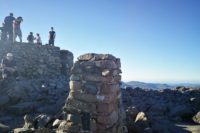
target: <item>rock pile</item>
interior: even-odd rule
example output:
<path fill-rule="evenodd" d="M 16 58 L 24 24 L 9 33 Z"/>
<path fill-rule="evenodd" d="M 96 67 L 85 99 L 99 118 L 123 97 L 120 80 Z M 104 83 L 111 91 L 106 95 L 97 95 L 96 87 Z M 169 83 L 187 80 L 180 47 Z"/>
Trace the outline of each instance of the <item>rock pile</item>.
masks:
<path fill-rule="evenodd" d="M 197 89 L 185 87 L 177 87 L 173 89 L 157 90 L 153 90 L 137 88 L 133 89 L 130 88 L 125 90 L 125 89 L 122 90 L 123 102 L 125 106 L 126 110 L 127 120 L 129 131 L 130 132 L 138 133 L 143 132 L 156 132 L 160 133 L 164 132 L 177 133 L 184 133 L 188 132 L 196 133 L 200 132 L 200 124 L 199 126 L 200 120 L 200 89 Z M 139 115 L 141 118 L 139 123 L 138 121 Z M 184 123 L 184 126 L 179 125 Z"/>
<path fill-rule="evenodd" d="M 68 71 L 69 71 L 73 64 L 73 54 L 70 52 L 66 50 L 62 50 L 61 51 L 59 47 L 51 47 L 42 45 L 42 46 L 34 44 L 24 43 L 15 43 L 13 44 L 8 42 L 4 42 L 0 41 L 0 59 L 1 59 L 9 52 L 13 53 L 15 59 L 17 63 L 17 69 L 20 75 L 20 76 L 28 78 L 35 78 L 46 77 L 50 78 L 55 77 L 61 75 L 62 71 L 69 75 Z"/>
<path fill-rule="evenodd" d="M 48 46 L 25 43 L 16 43 L 4 42 L 0 41 L 0 59 L 2 58 L 9 52 L 13 53 L 17 66 L 17 70 L 19 74 L 19 80 L 12 79 L 8 79 L 2 80 L 0 77 L 0 123 L 8 125 L 12 128 L 21 123 L 25 114 L 45 114 L 54 115 L 58 113 L 59 111 L 62 112 L 62 108 L 68 95 L 69 85 L 70 70 L 73 65 L 73 55 L 70 51 L 62 50 L 58 47 L 52 47 Z"/>
<path fill-rule="evenodd" d="M 123 133 L 123 109 L 120 101 L 121 99 L 121 93 L 119 85 L 119 81 L 121 80 L 120 60 L 111 55 L 107 54 L 86 54 L 79 57 L 77 62 L 74 65 L 72 69 L 72 74 L 70 78 L 70 92 L 65 105 L 64 110 L 66 114 L 66 120 L 63 124 L 61 123 L 58 129 L 61 131 L 65 131 L 68 133 L 77 133 L 81 131 L 91 133 Z"/>

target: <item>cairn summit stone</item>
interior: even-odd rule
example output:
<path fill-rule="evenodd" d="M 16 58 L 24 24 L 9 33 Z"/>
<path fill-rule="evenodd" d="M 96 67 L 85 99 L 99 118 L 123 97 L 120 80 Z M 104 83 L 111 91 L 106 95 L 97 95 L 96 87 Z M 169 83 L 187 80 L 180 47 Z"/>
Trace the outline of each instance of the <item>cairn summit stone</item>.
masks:
<path fill-rule="evenodd" d="M 67 122 L 65 124 L 67 128 L 63 129 L 70 133 L 84 131 L 84 132 L 101 133 L 124 133 L 123 128 L 124 124 L 123 123 L 123 112 L 124 112 L 121 101 L 121 93 L 119 83 L 121 79 L 120 73 L 121 73 L 120 66 L 121 68 L 120 60 L 112 55 L 108 54 L 101 54 L 90 53 L 79 56 L 77 61 L 72 68 L 72 74 L 70 80 L 70 90 L 69 95 L 66 101 L 64 109 L 68 117 L 66 119 Z M 79 131 L 76 129 L 80 129 Z"/>

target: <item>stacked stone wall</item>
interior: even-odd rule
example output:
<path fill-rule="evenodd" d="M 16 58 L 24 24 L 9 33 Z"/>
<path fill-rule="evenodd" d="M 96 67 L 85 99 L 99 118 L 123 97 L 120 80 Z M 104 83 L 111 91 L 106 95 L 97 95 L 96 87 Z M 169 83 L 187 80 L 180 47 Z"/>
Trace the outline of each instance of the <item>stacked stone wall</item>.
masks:
<path fill-rule="evenodd" d="M 64 108 L 67 115 L 66 116 L 67 123 L 63 124 L 66 126 L 61 126 L 60 129 L 65 130 L 69 133 L 77 133 L 78 131 L 82 131 L 96 133 L 123 133 L 122 129 L 123 125 L 122 119 L 123 108 L 122 110 L 120 99 L 121 101 L 121 93 L 119 83 L 121 79 L 120 73 L 121 73 L 120 67 L 121 69 L 120 59 L 108 54 L 86 54 L 79 57 L 77 62 L 74 65 L 72 69 L 72 74 L 70 78 L 70 92 L 68 97 Z"/>
<path fill-rule="evenodd" d="M 23 77 L 29 78 L 52 77 L 60 76 L 62 74 L 66 74 L 69 78 L 69 72 L 73 64 L 73 55 L 70 51 L 64 50 L 60 50 L 60 48 L 59 47 L 55 47 L 40 45 L 25 43 L 14 43 L 4 42 L 0 41 L 0 59 L 1 59 L 6 56 L 7 53 L 13 53 L 15 59 L 17 63 L 17 69 L 20 75 Z"/>
<path fill-rule="evenodd" d="M 62 50 L 58 47 L 54 47 L 50 46 L 25 43 L 13 43 L 6 41 L 7 42 L 0 41 L 0 59 L 5 58 L 7 53 L 12 53 L 16 62 L 18 75 L 17 79 L 9 77 L 5 79 L 0 78 L 0 123 L 2 123 L 10 126 L 11 128 L 17 125 L 22 124 L 23 116 L 26 114 L 32 115 L 35 114 L 41 114 L 56 115 L 61 113 L 66 99 L 68 94 L 69 86 L 69 80 L 71 68 L 73 65 L 73 55 L 70 51 L 66 50 Z"/>

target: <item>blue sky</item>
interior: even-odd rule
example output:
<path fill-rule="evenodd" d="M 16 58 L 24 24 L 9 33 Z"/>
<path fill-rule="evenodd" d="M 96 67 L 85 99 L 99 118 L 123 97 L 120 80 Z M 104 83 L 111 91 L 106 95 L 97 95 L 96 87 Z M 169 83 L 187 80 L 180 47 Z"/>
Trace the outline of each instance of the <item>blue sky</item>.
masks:
<path fill-rule="evenodd" d="M 82 54 L 91 52 L 98 53 L 109 53 L 121 58 L 123 75 L 122 73 L 123 80 L 128 81 L 133 80 L 149 82 L 164 82 L 168 83 L 181 82 L 185 82 L 200 83 L 200 0 L 32 0 L 0 0 L 0 21 L 3 22 L 4 17 L 13 12 L 15 17 L 21 16 L 25 19 L 21 26 L 23 34 L 23 41 L 26 41 L 26 38 L 29 32 L 40 33 L 44 44 L 46 43 L 48 38 L 48 32 L 51 26 L 53 26 L 57 34 L 56 41 L 56 45 L 62 48 L 73 52 L 76 60 L 77 56 Z"/>

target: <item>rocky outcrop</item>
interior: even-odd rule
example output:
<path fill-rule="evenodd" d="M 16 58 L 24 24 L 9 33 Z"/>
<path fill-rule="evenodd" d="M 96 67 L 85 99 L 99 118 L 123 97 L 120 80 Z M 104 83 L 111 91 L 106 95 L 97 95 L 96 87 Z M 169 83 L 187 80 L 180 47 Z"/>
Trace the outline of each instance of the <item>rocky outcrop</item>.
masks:
<path fill-rule="evenodd" d="M 58 117 L 47 115 L 40 114 L 36 117 L 32 117 L 28 115 L 24 115 L 24 124 L 23 128 L 18 128 L 14 130 L 16 133 L 21 132 L 36 132 L 41 133 L 45 132 L 70 133 L 77 133 L 81 132 L 88 133 L 128 133 L 127 129 L 125 125 L 125 114 L 124 109 L 122 104 L 121 93 L 119 83 L 121 79 L 120 73 L 121 73 L 120 66 L 121 68 L 120 60 L 111 55 L 105 54 L 86 54 L 79 57 L 77 61 L 72 68 L 71 72 L 70 83 L 70 92 L 66 101 L 65 105 L 63 109 L 63 117 Z M 138 122 L 141 120 L 139 118 Z"/>
<path fill-rule="evenodd" d="M 73 55 L 70 51 L 64 50 L 60 50 L 60 48 L 58 47 L 53 47 L 44 45 L 40 45 L 25 43 L 14 43 L 4 42 L 0 41 L 0 58 L 5 57 L 8 52 L 13 53 L 15 59 L 17 63 L 17 69 L 21 77 L 28 78 L 28 79 L 45 77 L 48 78 L 54 78 L 63 74 L 68 77 L 69 77 L 70 73 L 69 72 L 73 64 Z"/>
<path fill-rule="evenodd" d="M 122 127 L 124 133 L 160 133 L 164 132 L 177 133 L 197 133 L 200 131 L 199 118 L 199 111 L 198 100 L 200 97 L 200 93 L 199 89 L 185 88 L 180 89 L 179 87 L 174 89 L 169 90 L 146 90 L 138 88 L 132 89 L 121 89 L 122 94 L 123 104 L 126 110 L 126 121 L 125 123 L 128 128 L 126 131 L 126 126 Z M 77 98 L 73 95 L 69 95 L 64 108 L 65 112 L 65 116 L 63 119 L 50 117 L 49 116 L 41 115 L 36 119 L 34 119 L 34 124 L 30 124 L 27 120 L 24 127 L 28 127 L 30 125 L 34 125 L 39 122 L 43 125 L 38 129 L 34 129 L 34 131 L 42 130 L 46 130 L 48 128 L 49 132 L 56 132 L 76 133 L 80 131 L 83 127 L 82 120 L 87 120 L 87 117 L 83 117 L 86 112 L 95 111 L 89 114 L 90 118 L 90 124 L 84 121 L 87 126 L 89 126 L 94 133 L 104 133 L 103 123 L 101 123 L 101 128 L 97 126 L 99 122 L 98 121 L 107 123 L 104 126 L 108 126 L 114 121 L 116 121 L 116 114 L 111 111 L 112 117 L 107 118 L 102 116 L 98 119 L 98 113 L 97 111 L 99 108 L 90 105 L 94 103 L 98 105 L 100 97 L 94 94 L 101 94 L 94 91 L 88 91 L 93 92 L 84 97 L 81 96 Z M 70 84 L 70 92 L 77 92 L 78 90 L 82 90 L 82 93 L 85 93 L 84 88 L 85 90 L 84 84 L 87 82 L 80 80 L 80 78 L 76 78 L 75 84 Z M 103 110 L 103 109 L 109 111 L 113 109 L 109 107 L 101 108 L 101 112 Z M 110 89 L 107 87 L 105 92 L 103 93 L 110 93 Z M 123 110 L 119 117 L 123 116 Z M 93 88 L 90 87 L 91 90 L 95 90 L 95 87 Z M 105 80 L 104 84 L 105 83 L 111 80 Z M 102 112 L 100 114 L 105 113 L 104 115 L 107 116 L 106 113 Z M 117 131 L 111 130 L 110 132 L 115 132 Z M 81 81 L 81 85 L 77 84 Z M 99 131 L 95 131 L 98 127 Z M 92 103 L 91 101 L 97 101 Z M 30 128 L 27 129 L 29 132 Z M 91 97 L 95 95 L 95 97 Z M 112 103 L 109 104 L 112 105 Z"/>
<path fill-rule="evenodd" d="M 193 117 L 193 121 L 198 124 L 200 124 L 200 111 L 194 116 Z"/>
<path fill-rule="evenodd" d="M 160 132 L 181 133 L 194 132 L 199 131 L 200 127 L 199 122 L 199 114 L 200 108 L 199 104 L 200 96 L 200 89 L 196 89 L 183 87 L 178 87 L 173 89 L 157 90 L 139 89 L 141 88 L 130 89 L 132 88 L 122 90 L 123 98 L 123 102 L 126 108 L 127 117 L 127 121 L 129 132 L 139 133 L 142 132 L 155 132 L 162 133 Z M 143 113 L 144 118 L 140 119 L 140 123 L 137 122 L 138 116 L 142 116 Z"/>
<path fill-rule="evenodd" d="M 17 79 L 12 78 L 4 79 L 5 80 L 0 79 L 0 122 L 4 123 L 13 127 L 22 123 L 23 117 L 26 114 L 34 115 L 39 114 L 45 114 L 54 115 L 58 114 L 62 112 L 62 107 L 66 98 L 68 94 L 69 86 L 69 79 L 71 67 L 73 66 L 73 55 L 70 51 L 64 50 L 60 50 L 60 47 L 55 47 L 40 45 L 25 43 L 14 43 L 4 42 L 0 41 L 0 58 L 3 58 L 8 52 L 13 53 L 15 59 L 17 64 L 17 70 L 19 75 Z"/>

